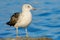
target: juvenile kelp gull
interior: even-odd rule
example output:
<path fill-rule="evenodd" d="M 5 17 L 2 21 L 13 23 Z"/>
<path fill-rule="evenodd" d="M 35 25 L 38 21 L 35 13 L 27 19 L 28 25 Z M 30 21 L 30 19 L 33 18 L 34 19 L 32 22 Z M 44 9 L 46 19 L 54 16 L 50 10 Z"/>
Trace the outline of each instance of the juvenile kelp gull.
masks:
<path fill-rule="evenodd" d="M 22 27 L 25 28 L 26 33 L 26 37 L 28 37 L 28 35 L 27 26 L 31 23 L 32 19 L 32 15 L 30 11 L 31 10 L 35 10 L 35 8 L 34 8 L 29 4 L 24 4 L 22 7 L 22 12 L 20 13 L 18 12 L 13 14 L 11 17 L 10 21 L 6 23 L 7 25 L 14 26 L 16 29 L 16 35 L 18 38 L 18 27 Z"/>

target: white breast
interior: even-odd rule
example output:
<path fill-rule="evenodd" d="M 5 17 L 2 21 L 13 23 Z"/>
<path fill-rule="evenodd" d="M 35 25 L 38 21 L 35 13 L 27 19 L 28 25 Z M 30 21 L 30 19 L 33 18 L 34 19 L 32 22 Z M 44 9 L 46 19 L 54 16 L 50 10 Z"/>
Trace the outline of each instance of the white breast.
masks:
<path fill-rule="evenodd" d="M 27 27 L 31 22 L 32 18 L 32 16 L 30 12 L 25 12 L 27 13 L 22 13 L 19 17 L 19 18 L 15 26 L 23 27 Z"/>

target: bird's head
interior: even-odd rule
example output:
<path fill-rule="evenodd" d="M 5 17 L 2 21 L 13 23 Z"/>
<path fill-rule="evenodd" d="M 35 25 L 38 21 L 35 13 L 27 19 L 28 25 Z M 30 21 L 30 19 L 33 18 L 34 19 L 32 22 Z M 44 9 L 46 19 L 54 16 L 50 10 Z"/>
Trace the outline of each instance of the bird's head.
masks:
<path fill-rule="evenodd" d="M 29 4 L 24 4 L 22 8 L 22 9 L 27 11 L 34 10 L 36 9 L 34 8 Z"/>

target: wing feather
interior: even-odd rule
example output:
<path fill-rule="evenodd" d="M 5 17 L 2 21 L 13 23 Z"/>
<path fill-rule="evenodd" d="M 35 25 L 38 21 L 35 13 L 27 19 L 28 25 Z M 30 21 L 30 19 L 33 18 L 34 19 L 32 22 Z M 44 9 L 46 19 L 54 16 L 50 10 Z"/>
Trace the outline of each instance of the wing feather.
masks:
<path fill-rule="evenodd" d="M 7 25 L 14 26 L 15 25 L 18 19 L 19 15 L 18 11 L 17 13 L 14 13 L 11 17 L 10 21 L 6 23 L 9 24 Z"/>

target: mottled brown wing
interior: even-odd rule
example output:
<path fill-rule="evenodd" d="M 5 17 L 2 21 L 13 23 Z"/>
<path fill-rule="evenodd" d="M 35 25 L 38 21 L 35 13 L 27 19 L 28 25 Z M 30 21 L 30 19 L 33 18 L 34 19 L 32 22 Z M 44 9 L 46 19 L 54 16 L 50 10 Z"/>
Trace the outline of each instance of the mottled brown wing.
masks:
<path fill-rule="evenodd" d="M 14 26 L 15 25 L 18 19 L 19 15 L 18 11 L 17 13 L 14 13 L 11 17 L 10 21 L 6 23 L 9 24 L 7 25 Z"/>

